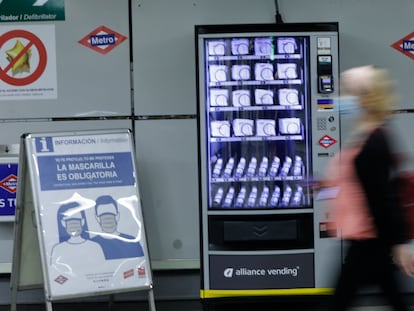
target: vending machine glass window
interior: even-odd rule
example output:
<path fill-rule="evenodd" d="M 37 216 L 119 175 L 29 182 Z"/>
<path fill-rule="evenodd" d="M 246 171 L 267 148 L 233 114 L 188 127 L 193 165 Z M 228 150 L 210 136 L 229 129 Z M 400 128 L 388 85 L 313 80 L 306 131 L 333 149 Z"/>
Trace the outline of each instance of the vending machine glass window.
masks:
<path fill-rule="evenodd" d="M 272 209 L 311 208 L 310 192 L 304 183 L 312 169 L 309 131 L 310 117 L 309 99 L 309 38 L 305 36 L 261 36 L 230 36 L 223 39 L 210 38 L 204 39 L 204 73 L 205 87 L 204 91 L 206 138 L 206 158 L 208 181 L 208 206 L 209 210 L 236 209 Z"/>

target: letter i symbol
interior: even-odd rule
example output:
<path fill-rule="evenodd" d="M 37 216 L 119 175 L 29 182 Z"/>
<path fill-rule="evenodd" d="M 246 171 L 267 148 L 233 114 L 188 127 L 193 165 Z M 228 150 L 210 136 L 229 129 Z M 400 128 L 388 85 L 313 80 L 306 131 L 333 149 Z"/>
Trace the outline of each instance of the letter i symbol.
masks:
<path fill-rule="evenodd" d="M 41 148 L 40 152 L 49 152 L 48 146 L 47 145 L 47 141 L 45 137 L 42 137 L 40 140 Z"/>

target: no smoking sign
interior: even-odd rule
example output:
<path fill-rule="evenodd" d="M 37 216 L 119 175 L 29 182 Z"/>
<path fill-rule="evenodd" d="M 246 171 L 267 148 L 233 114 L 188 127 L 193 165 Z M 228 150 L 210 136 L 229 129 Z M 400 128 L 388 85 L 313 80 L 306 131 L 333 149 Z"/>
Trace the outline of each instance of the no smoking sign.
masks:
<path fill-rule="evenodd" d="M 0 36 L 0 55 L 7 55 L 8 64 L 4 63 L 0 63 L 0 80 L 10 85 L 17 86 L 23 86 L 28 85 L 38 80 L 45 70 L 47 63 L 47 52 L 45 46 L 38 36 L 31 32 L 19 29 L 15 29 L 5 33 Z M 18 65 L 24 63 L 26 60 L 27 71 L 16 73 L 12 69 L 18 67 Z M 11 58 L 7 51 L 13 50 L 13 54 Z M 14 46 L 15 48 L 9 49 Z"/>

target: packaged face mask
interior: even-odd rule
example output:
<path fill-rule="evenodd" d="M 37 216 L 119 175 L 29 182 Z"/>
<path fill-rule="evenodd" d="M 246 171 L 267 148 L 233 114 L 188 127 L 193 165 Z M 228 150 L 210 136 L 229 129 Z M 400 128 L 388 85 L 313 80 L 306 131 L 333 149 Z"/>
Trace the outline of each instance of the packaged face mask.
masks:
<path fill-rule="evenodd" d="M 301 132 L 301 123 L 299 118 L 280 118 L 279 121 L 279 130 L 280 134 L 300 134 Z"/>
<path fill-rule="evenodd" d="M 254 121 L 250 119 L 234 119 L 232 123 L 233 127 L 233 131 L 235 136 L 252 136 L 253 134 Z"/>
<path fill-rule="evenodd" d="M 278 52 L 280 54 L 294 54 L 297 48 L 296 42 L 294 38 L 278 38 L 277 42 Z"/>
<path fill-rule="evenodd" d="M 215 137 L 230 137 L 230 122 L 228 121 L 211 121 L 210 125 L 211 129 L 212 136 Z"/>
<path fill-rule="evenodd" d="M 256 63 L 255 66 L 255 80 L 258 81 L 270 81 L 274 80 L 274 69 L 272 64 L 268 63 Z"/>
<path fill-rule="evenodd" d="M 214 107 L 217 106 L 227 106 L 228 104 L 228 90 L 226 89 L 210 89 L 210 106 Z"/>
<path fill-rule="evenodd" d="M 256 135 L 259 136 L 274 136 L 276 135 L 276 131 L 275 127 L 276 123 L 275 120 L 267 119 L 257 119 L 256 122 Z"/>
<path fill-rule="evenodd" d="M 297 65 L 294 63 L 283 63 L 279 64 L 278 62 L 277 67 L 277 74 L 279 79 L 295 79 L 298 77 L 297 72 Z"/>
<path fill-rule="evenodd" d="M 299 105 L 299 103 L 298 90 L 294 89 L 279 89 L 278 93 L 279 97 L 279 104 L 283 106 Z"/>
<path fill-rule="evenodd" d="M 270 38 L 256 38 L 254 41 L 254 47 L 255 55 L 260 56 L 268 56 L 273 54 L 273 48 L 272 39 Z"/>
<path fill-rule="evenodd" d="M 249 106 L 251 105 L 250 92 L 249 90 L 234 90 L 232 93 L 232 103 L 234 107 L 240 107 Z"/>
<path fill-rule="evenodd" d="M 273 91 L 269 90 L 257 89 L 255 91 L 255 101 L 256 105 L 272 105 L 274 104 L 273 95 Z"/>
<path fill-rule="evenodd" d="M 225 41 L 223 40 L 216 40 L 214 41 L 209 41 L 208 44 L 208 51 L 209 55 L 217 56 L 221 56 L 225 55 L 226 45 Z"/>
<path fill-rule="evenodd" d="M 232 55 L 245 55 L 249 54 L 249 40 L 244 38 L 239 38 L 241 39 L 232 39 L 231 44 Z"/>
<path fill-rule="evenodd" d="M 232 68 L 232 79 L 237 81 L 240 80 L 250 80 L 250 66 L 248 65 L 233 65 Z"/>
<path fill-rule="evenodd" d="M 209 68 L 209 73 L 210 81 L 213 82 L 223 82 L 227 80 L 227 73 L 228 69 L 226 65 L 211 65 Z"/>

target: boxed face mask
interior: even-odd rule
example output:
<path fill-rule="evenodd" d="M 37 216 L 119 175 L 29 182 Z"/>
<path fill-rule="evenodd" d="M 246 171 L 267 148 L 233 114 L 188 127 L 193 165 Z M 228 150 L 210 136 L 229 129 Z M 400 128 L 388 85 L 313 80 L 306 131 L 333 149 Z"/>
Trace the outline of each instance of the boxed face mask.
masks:
<path fill-rule="evenodd" d="M 249 54 L 249 40 L 244 38 L 240 38 L 238 39 L 232 39 L 231 44 L 231 50 L 233 55 L 245 55 Z"/>
<path fill-rule="evenodd" d="M 281 54 L 294 54 L 297 48 L 296 42 L 294 38 L 278 38 L 277 43 L 278 53 Z"/>
<path fill-rule="evenodd" d="M 276 124 L 275 120 L 269 119 L 257 119 L 256 122 L 256 135 L 259 136 L 275 136 L 276 134 L 276 130 L 275 128 Z"/>
<path fill-rule="evenodd" d="M 295 79 L 298 77 L 297 72 L 297 65 L 294 63 L 278 63 L 277 66 L 277 74 L 279 79 Z"/>
<path fill-rule="evenodd" d="M 274 105 L 273 92 L 272 90 L 256 89 L 255 92 L 255 101 L 256 105 Z"/>
<path fill-rule="evenodd" d="M 227 73 L 228 69 L 226 65 L 211 65 L 209 68 L 209 73 L 210 81 L 213 82 L 223 82 L 227 80 Z"/>
<path fill-rule="evenodd" d="M 228 90 L 226 89 L 210 89 L 210 106 L 214 106 L 212 107 L 219 106 L 227 106 L 228 104 Z"/>
<path fill-rule="evenodd" d="M 234 107 L 239 107 L 250 106 L 251 104 L 250 91 L 248 90 L 234 90 L 232 93 L 232 103 Z"/>
<path fill-rule="evenodd" d="M 232 123 L 234 135 L 237 136 L 252 136 L 253 134 L 254 121 L 250 119 L 234 119 Z"/>
<path fill-rule="evenodd" d="M 208 44 L 208 51 L 209 55 L 216 56 L 221 56 L 225 55 L 226 47 L 226 42 L 223 40 L 216 40 L 214 41 L 209 41 Z"/>
<path fill-rule="evenodd" d="M 256 63 L 255 66 L 255 80 L 258 81 L 269 81 L 274 80 L 274 69 L 272 64 L 268 63 Z"/>
<path fill-rule="evenodd" d="M 300 118 L 280 118 L 278 122 L 279 122 L 279 130 L 280 134 L 300 134 L 301 132 L 301 125 Z"/>
<path fill-rule="evenodd" d="M 254 43 L 254 47 L 255 55 L 260 56 L 268 56 L 272 54 L 273 54 L 273 48 L 272 39 L 270 38 L 255 38 Z"/>
<path fill-rule="evenodd" d="M 250 66 L 248 65 L 233 65 L 232 68 L 232 79 L 237 81 L 238 80 L 250 80 Z"/>
<path fill-rule="evenodd" d="M 299 101 L 298 90 L 294 89 L 279 89 L 278 92 L 279 100 L 279 104 L 285 106 L 295 105 L 299 105 Z"/>
<path fill-rule="evenodd" d="M 230 122 L 228 121 L 211 121 L 210 125 L 211 129 L 212 136 L 215 137 L 230 137 Z"/>

